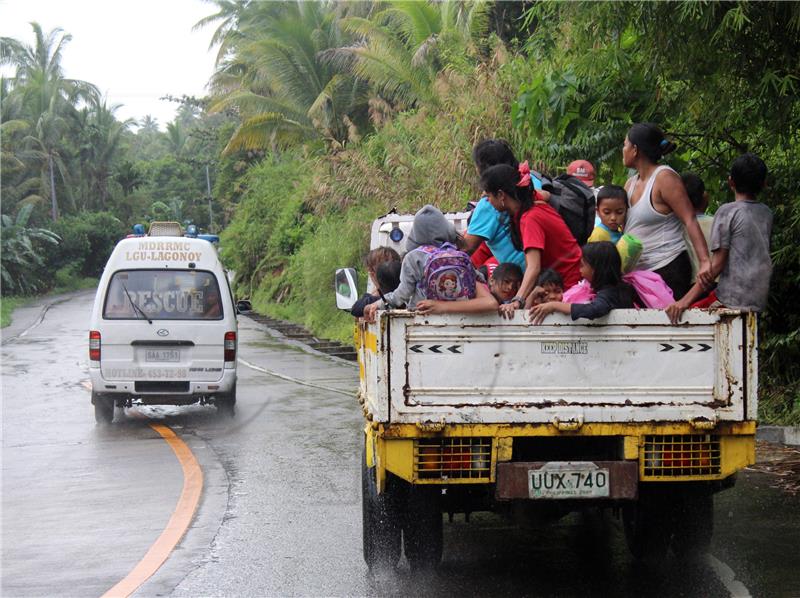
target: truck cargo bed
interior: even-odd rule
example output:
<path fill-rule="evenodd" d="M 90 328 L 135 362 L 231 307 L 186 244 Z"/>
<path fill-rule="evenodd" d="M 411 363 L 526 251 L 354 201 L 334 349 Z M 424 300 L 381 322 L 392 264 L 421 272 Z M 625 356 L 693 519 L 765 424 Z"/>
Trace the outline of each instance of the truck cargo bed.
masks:
<path fill-rule="evenodd" d="M 566 422 L 586 423 L 743 421 L 756 419 L 756 342 L 755 317 L 732 310 L 687 311 L 682 325 L 672 326 L 662 310 L 616 310 L 600 320 L 574 322 L 564 315 L 550 315 L 542 326 L 530 326 L 524 313 L 518 311 L 514 320 L 501 320 L 497 315 L 473 316 L 422 316 L 403 310 L 382 313 L 378 323 L 361 327 L 363 370 L 361 392 L 373 421 L 388 423 L 541 423 Z"/>

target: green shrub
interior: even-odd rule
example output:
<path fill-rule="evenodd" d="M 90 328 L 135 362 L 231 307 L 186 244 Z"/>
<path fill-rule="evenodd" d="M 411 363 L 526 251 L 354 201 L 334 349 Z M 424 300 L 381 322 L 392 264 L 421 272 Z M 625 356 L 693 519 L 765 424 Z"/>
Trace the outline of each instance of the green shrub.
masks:
<path fill-rule="evenodd" d="M 85 212 L 74 216 L 63 217 L 54 224 L 54 229 L 62 239 L 62 243 L 57 250 L 51 251 L 48 257 L 48 265 L 54 272 L 68 265 L 75 266 L 81 276 L 96 277 L 101 274 L 107 260 L 119 240 L 124 237 L 128 231 L 127 226 L 109 212 Z"/>
<path fill-rule="evenodd" d="M 81 272 L 82 264 L 74 263 L 65 266 L 56 271 L 54 278 L 55 286 L 60 289 L 70 290 L 76 283 L 76 282 L 82 279 Z"/>
<path fill-rule="evenodd" d="M 297 250 L 313 220 L 304 205 L 304 197 L 311 181 L 305 176 L 311 166 L 306 160 L 291 154 L 286 154 L 279 159 L 265 160 L 249 172 L 244 181 L 245 190 L 233 220 L 221 235 L 220 245 L 222 258 L 228 268 L 236 272 L 237 292 L 242 296 L 251 296 L 263 279 L 269 280 L 280 275 L 288 261 L 289 256 Z"/>

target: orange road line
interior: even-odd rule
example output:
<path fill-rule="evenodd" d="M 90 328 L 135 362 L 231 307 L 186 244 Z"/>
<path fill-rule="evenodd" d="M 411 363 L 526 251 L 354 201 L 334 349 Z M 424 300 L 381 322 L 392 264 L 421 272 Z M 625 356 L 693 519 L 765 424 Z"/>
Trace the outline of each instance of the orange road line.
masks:
<path fill-rule="evenodd" d="M 163 437 L 170 446 L 181 464 L 184 478 L 183 488 L 174 511 L 163 531 L 141 560 L 127 576 L 104 594 L 102 598 L 125 598 L 134 592 L 160 568 L 187 531 L 199 503 L 203 487 L 203 473 L 195 457 L 187 445 L 167 426 L 151 423 L 150 427 Z"/>

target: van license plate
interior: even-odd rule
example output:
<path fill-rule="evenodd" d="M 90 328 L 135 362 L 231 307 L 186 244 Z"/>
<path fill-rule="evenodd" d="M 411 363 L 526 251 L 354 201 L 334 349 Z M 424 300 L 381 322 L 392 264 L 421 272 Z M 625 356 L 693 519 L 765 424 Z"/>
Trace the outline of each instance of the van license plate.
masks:
<path fill-rule="evenodd" d="M 180 362 L 180 350 L 146 350 L 146 362 Z"/>
<path fill-rule="evenodd" d="M 549 463 L 539 469 L 529 470 L 528 474 L 529 496 L 534 499 L 562 499 L 608 497 L 610 493 L 610 478 L 608 469 L 601 469 L 592 463 Z"/>

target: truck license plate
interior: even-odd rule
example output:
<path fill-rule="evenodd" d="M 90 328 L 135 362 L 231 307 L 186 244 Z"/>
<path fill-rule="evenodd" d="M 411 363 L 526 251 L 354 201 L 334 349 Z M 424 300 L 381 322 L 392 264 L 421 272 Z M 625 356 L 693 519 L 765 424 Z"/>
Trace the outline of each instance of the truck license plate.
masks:
<path fill-rule="evenodd" d="M 180 350 L 146 350 L 146 362 L 180 362 Z"/>
<path fill-rule="evenodd" d="M 608 497 L 610 492 L 610 478 L 608 469 L 601 469 L 592 463 L 568 463 L 549 463 L 539 469 L 529 470 L 528 475 L 529 496 L 533 499 L 562 499 Z"/>

